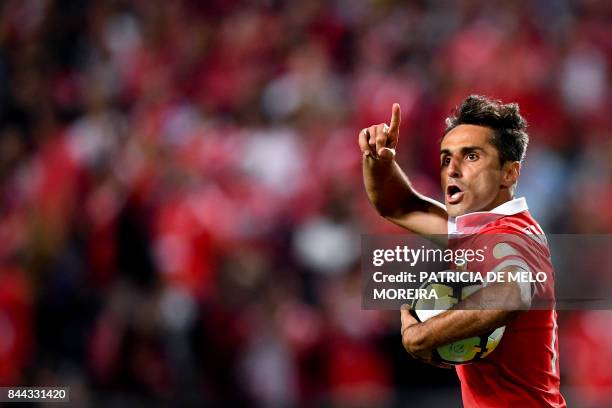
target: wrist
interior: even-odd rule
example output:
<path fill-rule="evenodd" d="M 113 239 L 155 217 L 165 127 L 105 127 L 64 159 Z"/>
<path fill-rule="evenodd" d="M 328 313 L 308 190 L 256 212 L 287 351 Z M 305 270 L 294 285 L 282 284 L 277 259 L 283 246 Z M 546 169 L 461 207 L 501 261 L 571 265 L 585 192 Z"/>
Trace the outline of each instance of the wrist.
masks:
<path fill-rule="evenodd" d="M 402 332 L 402 341 L 405 348 L 408 352 L 415 355 L 419 355 L 428 352 L 430 348 L 427 342 L 427 337 L 425 333 L 425 328 L 423 323 L 417 323 L 406 328 Z"/>

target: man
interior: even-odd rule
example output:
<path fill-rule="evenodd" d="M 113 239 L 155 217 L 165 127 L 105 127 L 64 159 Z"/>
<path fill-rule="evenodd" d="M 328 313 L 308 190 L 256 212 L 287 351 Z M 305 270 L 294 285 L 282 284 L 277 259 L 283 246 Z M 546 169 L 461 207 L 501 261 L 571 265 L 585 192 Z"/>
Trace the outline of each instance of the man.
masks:
<path fill-rule="evenodd" d="M 546 270 L 552 280 L 552 269 L 545 241 L 540 247 L 538 255 L 528 256 L 520 244 L 504 242 L 503 234 L 510 234 L 523 242 L 543 232 L 529 213 L 524 198 L 513 198 L 528 143 L 525 120 L 520 116 L 518 104 L 507 104 L 472 95 L 463 101 L 452 116 L 446 120 L 447 128 L 441 142 L 440 159 L 440 179 L 445 201 L 444 205 L 418 193 L 395 161 L 395 151 L 398 141 L 400 122 L 400 106 L 394 103 L 390 125 L 378 124 L 362 130 L 359 136 L 359 144 L 363 154 L 363 171 L 365 188 L 371 202 L 383 217 L 415 233 L 430 237 L 451 234 L 470 234 L 477 237 L 486 237 L 490 250 L 487 255 L 498 264 L 490 266 L 503 274 Z M 463 403 L 467 407 L 566 407 L 560 391 L 556 314 L 554 307 L 543 310 L 527 310 L 536 296 L 551 297 L 550 285 L 511 283 L 498 283 L 496 290 L 504 294 L 505 304 L 516 306 L 495 310 L 479 307 L 448 310 L 422 323 L 412 316 L 408 307 L 403 306 L 401 312 L 403 346 L 410 354 L 423 361 L 437 365 L 433 351 L 438 347 L 462 339 L 485 333 L 505 325 L 505 333 L 499 346 L 486 358 L 474 363 L 455 367 L 461 382 Z"/>

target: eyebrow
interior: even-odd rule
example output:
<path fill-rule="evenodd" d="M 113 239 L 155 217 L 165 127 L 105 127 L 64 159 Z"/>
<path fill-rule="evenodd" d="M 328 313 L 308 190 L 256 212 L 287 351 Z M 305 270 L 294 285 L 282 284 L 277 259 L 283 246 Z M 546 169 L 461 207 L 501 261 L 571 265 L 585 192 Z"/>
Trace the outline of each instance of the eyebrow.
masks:
<path fill-rule="evenodd" d="M 467 147 L 462 147 L 460 151 L 464 154 L 470 152 L 474 151 L 478 151 L 485 152 L 483 148 L 476 146 L 465 146 Z M 443 149 L 440 151 L 440 155 L 450 155 L 452 154 L 451 150 L 447 149 Z"/>

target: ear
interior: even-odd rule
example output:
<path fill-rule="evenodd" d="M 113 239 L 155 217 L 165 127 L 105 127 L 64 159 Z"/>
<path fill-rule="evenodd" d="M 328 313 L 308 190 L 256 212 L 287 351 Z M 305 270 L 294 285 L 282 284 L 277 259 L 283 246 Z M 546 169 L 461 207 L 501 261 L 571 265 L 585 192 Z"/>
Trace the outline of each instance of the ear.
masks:
<path fill-rule="evenodd" d="M 521 166 L 520 162 L 516 161 L 508 161 L 503 165 L 502 170 L 502 178 L 501 183 L 505 188 L 510 188 L 516 184 L 520 175 Z"/>

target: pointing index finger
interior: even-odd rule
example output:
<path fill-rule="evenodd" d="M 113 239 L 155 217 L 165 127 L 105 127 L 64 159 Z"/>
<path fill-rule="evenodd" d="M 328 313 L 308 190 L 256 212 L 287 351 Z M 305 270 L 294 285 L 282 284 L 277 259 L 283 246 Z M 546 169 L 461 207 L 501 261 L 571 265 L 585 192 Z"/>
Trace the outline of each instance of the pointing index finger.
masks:
<path fill-rule="evenodd" d="M 391 117 L 389 133 L 391 134 L 399 132 L 399 128 L 401 120 L 401 111 L 400 106 L 398 103 L 394 103 L 392 107 L 392 115 Z"/>

